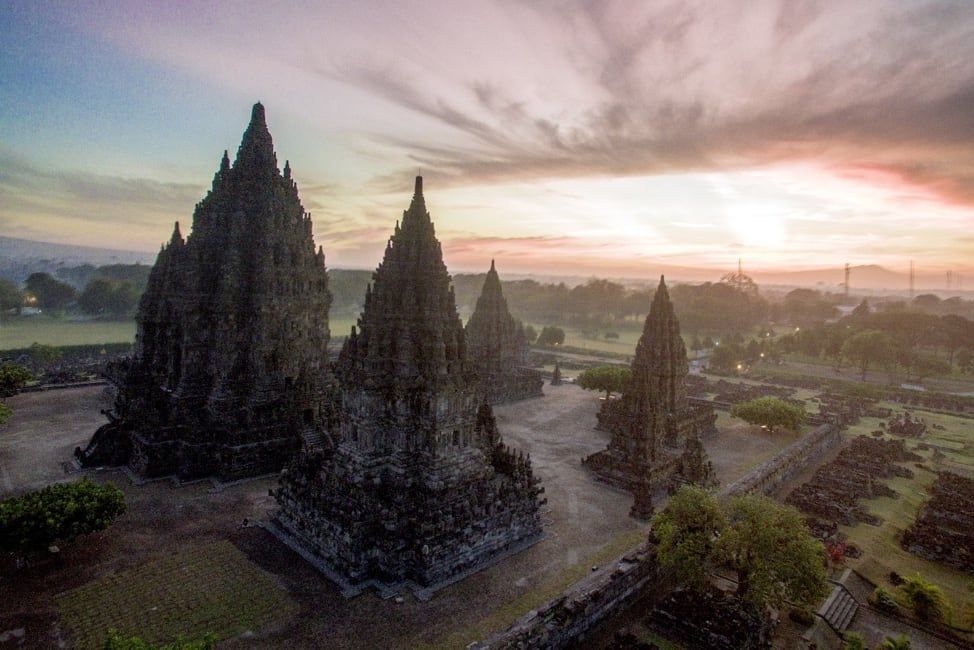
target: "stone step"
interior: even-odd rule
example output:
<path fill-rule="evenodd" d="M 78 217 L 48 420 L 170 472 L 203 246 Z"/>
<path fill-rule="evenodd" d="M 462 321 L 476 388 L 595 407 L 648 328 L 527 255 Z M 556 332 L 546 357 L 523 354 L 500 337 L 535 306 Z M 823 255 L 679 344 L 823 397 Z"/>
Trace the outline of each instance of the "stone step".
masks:
<path fill-rule="evenodd" d="M 850 625 L 858 609 L 858 604 L 842 586 L 836 586 L 819 609 L 819 613 L 833 629 L 840 633 L 844 632 Z"/>
<path fill-rule="evenodd" d="M 324 439 L 321 432 L 313 429 L 307 429 L 302 431 L 301 435 L 305 448 L 312 451 L 321 451 L 324 447 Z"/>

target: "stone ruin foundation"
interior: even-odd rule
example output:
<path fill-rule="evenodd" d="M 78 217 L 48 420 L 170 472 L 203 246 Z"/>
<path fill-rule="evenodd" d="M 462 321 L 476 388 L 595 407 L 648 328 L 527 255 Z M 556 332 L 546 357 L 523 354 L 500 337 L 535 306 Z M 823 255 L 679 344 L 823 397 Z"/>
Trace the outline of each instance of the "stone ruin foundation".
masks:
<path fill-rule="evenodd" d="M 933 497 L 924 504 L 914 524 L 903 533 L 901 544 L 904 549 L 921 557 L 948 565 L 967 572 L 974 572 L 974 480 L 946 471 L 940 473 L 931 490 Z"/>

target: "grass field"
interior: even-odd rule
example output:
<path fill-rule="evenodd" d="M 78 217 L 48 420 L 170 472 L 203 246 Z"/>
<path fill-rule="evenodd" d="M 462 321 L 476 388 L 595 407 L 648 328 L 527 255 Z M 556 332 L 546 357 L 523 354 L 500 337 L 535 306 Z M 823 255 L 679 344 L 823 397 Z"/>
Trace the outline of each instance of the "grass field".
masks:
<path fill-rule="evenodd" d="M 189 640 L 199 639 L 210 633 L 226 638 L 289 619 L 298 613 L 298 605 L 228 540 L 186 547 L 177 554 L 152 560 L 134 569 L 102 577 L 55 597 L 62 624 L 78 648 L 101 648 L 109 630 L 115 628 L 123 637 L 138 636 L 151 643 L 164 643 L 179 637 Z"/>
<path fill-rule="evenodd" d="M 136 326 L 134 321 L 71 321 L 37 316 L 21 318 L 0 322 L 0 351 L 28 347 L 35 342 L 54 346 L 134 342 Z"/>
<path fill-rule="evenodd" d="M 898 498 L 878 498 L 864 502 L 869 511 L 883 518 L 883 523 L 878 527 L 862 524 L 852 527 L 840 527 L 853 542 L 863 550 L 862 558 L 849 560 L 850 565 L 875 583 L 891 589 L 887 577 L 892 570 L 904 576 L 919 574 L 941 587 L 952 604 L 955 624 L 962 623 L 966 606 L 974 603 L 974 577 L 936 562 L 923 559 L 902 549 L 899 543 L 900 534 L 914 522 L 921 505 L 929 498 L 929 489 L 936 479 L 934 472 L 921 469 L 912 464 L 906 465 L 915 473 L 912 479 L 895 477 L 885 482 L 899 494 Z M 943 426 L 945 430 L 937 430 L 930 427 L 922 442 L 940 448 L 946 457 L 940 462 L 932 460 L 933 450 L 915 452 L 924 457 L 923 464 L 936 470 L 951 470 L 974 477 L 974 420 L 920 411 L 914 411 L 931 425 L 936 424 Z M 857 436 L 879 428 L 879 419 L 865 417 L 859 424 L 849 429 L 846 435 Z M 901 407 L 888 403 L 882 404 L 901 412 Z M 912 449 L 916 444 L 908 441 L 907 446 Z"/>

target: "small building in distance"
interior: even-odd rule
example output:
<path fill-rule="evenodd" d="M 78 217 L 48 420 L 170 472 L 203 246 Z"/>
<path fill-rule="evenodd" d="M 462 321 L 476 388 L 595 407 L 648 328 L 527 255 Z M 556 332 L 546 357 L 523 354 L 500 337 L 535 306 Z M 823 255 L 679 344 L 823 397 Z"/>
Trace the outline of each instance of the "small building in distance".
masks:
<path fill-rule="evenodd" d="M 527 366 L 529 349 L 522 324 L 514 319 L 509 310 L 493 259 L 472 315 L 465 326 L 469 359 L 476 373 L 487 401 L 491 404 L 498 404 L 542 396 L 543 377 L 539 371 Z"/>
<path fill-rule="evenodd" d="M 124 465 L 141 478 L 168 476 L 191 479 L 210 476 L 228 481 L 279 471 L 305 439 L 317 445 L 327 441 L 332 395 L 326 349 L 329 338 L 328 313 L 331 299 L 322 248 L 315 249 L 310 215 L 303 210 L 288 162 L 280 172 L 262 104 L 253 105 L 251 118 L 232 166 L 226 151 L 207 195 L 195 206 L 192 233 L 184 239 L 177 223 L 170 240 L 159 253 L 137 312 L 137 333 L 133 358 L 108 373 L 117 380 L 116 402 L 108 415 L 110 422 L 99 429 L 85 449 L 75 450 L 82 466 Z"/>

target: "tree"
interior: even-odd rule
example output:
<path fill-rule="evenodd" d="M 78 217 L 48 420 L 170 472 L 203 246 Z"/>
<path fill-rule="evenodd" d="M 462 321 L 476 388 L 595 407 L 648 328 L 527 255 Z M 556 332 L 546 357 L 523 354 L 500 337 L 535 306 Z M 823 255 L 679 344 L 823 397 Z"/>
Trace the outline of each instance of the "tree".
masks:
<path fill-rule="evenodd" d="M 950 610 L 950 603 L 940 588 L 923 578 L 919 573 L 913 576 L 905 578 L 900 588 L 906 600 L 910 605 L 917 618 L 926 621 L 941 621 L 946 618 Z"/>
<path fill-rule="evenodd" d="M 737 344 L 730 343 L 714 346 L 709 357 L 708 365 L 710 369 L 720 372 L 734 372 L 742 362 L 744 357 L 744 350 Z"/>
<path fill-rule="evenodd" d="M 0 402 L 0 424 L 4 423 L 9 419 L 13 412 L 11 408 L 4 403 Z"/>
<path fill-rule="evenodd" d="M 744 601 L 761 608 L 767 605 L 780 606 L 786 601 L 799 606 L 811 607 L 829 591 L 826 576 L 826 557 L 823 544 L 810 535 L 801 513 L 792 507 L 782 505 L 767 497 L 759 495 L 746 495 L 732 500 L 725 512 L 728 523 L 717 541 L 717 554 L 721 562 L 736 572 L 738 580 L 737 595 Z"/>
<path fill-rule="evenodd" d="M 865 381 L 866 375 L 871 364 L 887 364 L 893 359 L 894 345 L 893 339 L 887 333 L 877 330 L 864 330 L 853 335 L 846 340 L 842 347 L 842 356 L 856 363 L 861 373 L 862 380 Z"/>
<path fill-rule="evenodd" d="M 22 366 L 8 362 L 4 362 L 0 367 L 0 397 L 6 397 L 14 394 L 28 382 L 34 379 L 32 373 Z"/>
<path fill-rule="evenodd" d="M 974 372 L 974 350 L 967 348 L 963 348 L 957 352 L 956 356 L 959 369 L 963 372 L 968 373 Z"/>
<path fill-rule="evenodd" d="M 803 408 L 776 397 L 766 396 L 735 404 L 731 407 L 731 415 L 752 424 L 764 426 L 772 433 L 776 427 L 784 427 L 791 430 L 797 430 L 807 416 Z"/>
<path fill-rule="evenodd" d="M 948 314 L 940 317 L 940 328 L 942 335 L 942 341 L 947 351 L 948 357 L 948 364 L 952 369 L 955 356 L 958 350 L 966 346 L 974 345 L 974 323 L 967 319 L 953 314 Z"/>
<path fill-rule="evenodd" d="M 537 339 L 537 344 L 541 346 L 555 346 L 563 344 L 565 339 L 565 332 L 561 328 L 553 326 L 544 326 Z"/>
<path fill-rule="evenodd" d="M 866 317 L 871 313 L 871 309 L 867 299 L 863 298 L 861 302 L 851 311 L 851 316 L 856 319 Z"/>
<path fill-rule="evenodd" d="M 201 640 L 188 642 L 178 638 L 172 642 L 161 645 L 150 644 L 139 637 L 122 637 L 115 629 L 110 629 L 101 650 L 211 650 L 215 647 L 216 637 L 213 633 L 208 634 Z"/>
<path fill-rule="evenodd" d="M 621 393 L 624 389 L 631 376 L 631 370 L 627 367 L 605 365 L 585 370 L 576 378 L 576 384 L 587 390 L 606 391 L 606 400 L 610 397 L 612 392 Z"/>
<path fill-rule="evenodd" d="M 670 498 L 665 508 L 654 517 L 651 524 L 652 534 L 657 541 L 657 558 L 661 565 L 675 570 L 680 580 L 693 586 L 700 586 L 705 583 L 715 554 L 718 534 L 725 528 L 726 522 L 717 500 L 710 492 L 698 486 L 684 485 Z"/>
<path fill-rule="evenodd" d="M 524 328 L 525 339 L 528 344 L 534 344 L 538 337 L 538 333 L 534 327 L 530 325 L 526 325 Z"/>
<path fill-rule="evenodd" d="M 101 278 L 94 278 L 88 283 L 78 299 L 78 305 L 84 312 L 93 315 L 109 315 L 115 317 L 129 316 L 138 302 L 138 294 L 132 282 L 116 282 Z"/>
<path fill-rule="evenodd" d="M 47 273 L 38 272 L 30 275 L 25 283 L 27 291 L 36 298 L 38 306 L 47 309 L 60 309 L 65 307 L 75 299 L 76 291 L 71 285 L 57 280 Z"/>
<path fill-rule="evenodd" d="M 0 503 L 0 552 L 13 553 L 23 555 L 41 552 L 56 543 L 69 543 L 78 536 L 105 529 L 126 510 L 123 494 L 118 488 L 110 484 L 103 485 L 92 483 L 86 479 L 77 482 L 51 485 L 40 490 L 9 498 Z"/>
<path fill-rule="evenodd" d="M 14 310 L 19 314 L 23 305 L 23 295 L 14 283 L 4 279 L 0 279 L 0 316 L 9 311 Z"/>
<path fill-rule="evenodd" d="M 915 379 L 920 382 L 926 377 L 935 376 L 946 375 L 950 373 L 950 366 L 947 361 L 938 358 L 924 357 L 919 356 L 913 360 L 912 369 L 912 374 Z"/>

